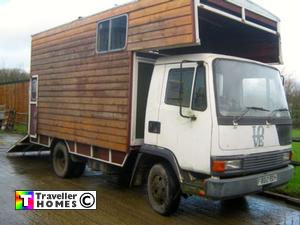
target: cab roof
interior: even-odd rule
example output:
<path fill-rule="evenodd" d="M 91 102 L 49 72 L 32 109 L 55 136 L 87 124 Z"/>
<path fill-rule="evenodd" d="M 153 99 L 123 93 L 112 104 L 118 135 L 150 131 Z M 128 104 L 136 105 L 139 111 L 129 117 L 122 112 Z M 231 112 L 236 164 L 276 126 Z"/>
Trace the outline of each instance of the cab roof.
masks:
<path fill-rule="evenodd" d="M 184 60 L 191 61 L 212 60 L 218 58 L 232 59 L 249 62 L 253 62 L 264 65 L 270 65 L 258 61 L 237 57 L 226 55 L 221 54 L 205 53 L 198 53 L 194 54 L 188 54 L 172 56 L 167 56 L 157 59 L 156 64 L 157 65 L 161 64 L 165 64 L 178 63 Z"/>

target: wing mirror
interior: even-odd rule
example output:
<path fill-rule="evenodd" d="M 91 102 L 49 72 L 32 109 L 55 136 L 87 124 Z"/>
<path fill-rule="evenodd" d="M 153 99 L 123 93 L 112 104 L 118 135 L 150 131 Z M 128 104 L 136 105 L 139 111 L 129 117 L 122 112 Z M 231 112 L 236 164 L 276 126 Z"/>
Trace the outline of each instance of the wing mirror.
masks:
<path fill-rule="evenodd" d="M 199 63 L 198 61 L 193 61 L 185 60 L 180 63 L 180 82 L 179 87 L 180 85 L 179 90 L 179 113 L 181 117 L 189 119 L 192 121 L 194 121 L 198 118 L 194 115 L 190 115 L 192 116 L 186 115 L 184 115 L 183 112 L 183 108 L 182 110 L 183 106 L 183 64 L 186 63 L 196 63 L 200 64 Z"/>
<path fill-rule="evenodd" d="M 282 74 L 281 76 L 280 74 L 283 86 L 285 85 L 285 78 Z"/>

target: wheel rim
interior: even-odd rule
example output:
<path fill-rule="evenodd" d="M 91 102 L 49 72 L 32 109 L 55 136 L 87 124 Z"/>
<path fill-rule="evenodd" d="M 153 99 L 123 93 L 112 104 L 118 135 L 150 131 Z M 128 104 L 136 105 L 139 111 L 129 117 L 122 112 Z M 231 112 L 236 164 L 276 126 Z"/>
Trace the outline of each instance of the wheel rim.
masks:
<path fill-rule="evenodd" d="M 151 193 L 153 197 L 153 198 L 159 205 L 163 205 L 165 202 L 167 198 L 167 179 L 164 177 L 160 175 L 155 175 L 157 176 L 154 176 L 151 182 Z"/>
<path fill-rule="evenodd" d="M 66 165 L 66 159 L 64 154 L 63 151 L 59 150 L 60 151 L 57 151 L 55 159 L 56 168 L 60 171 L 63 171 Z"/>

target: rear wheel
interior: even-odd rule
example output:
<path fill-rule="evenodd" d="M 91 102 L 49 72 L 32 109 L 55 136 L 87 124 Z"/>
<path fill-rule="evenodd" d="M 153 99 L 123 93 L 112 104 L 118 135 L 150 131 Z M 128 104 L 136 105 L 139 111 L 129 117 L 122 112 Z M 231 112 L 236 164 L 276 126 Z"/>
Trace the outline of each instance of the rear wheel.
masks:
<path fill-rule="evenodd" d="M 64 178 L 67 178 L 78 177 L 82 175 L 85 169 L 86 163 L 84 162 L 76 162 L 72 161 L 71 156 L 68 151 L 66 145 L 62 142 L 58 142 L 55 146 L 52 152 L 52 162 L 53 168 L 57 176 Z"/>
<path fill-rule="evenodd" d="M 164 163 L 156 164 L 151 168 L 148 177 L 148 183 L 147 187 L 148 195 L 149 202 L 154 211 L 158 212 L 159 214 L 167 216 L 175 212 L 178 208 L 180 201 L 181 194 L 178 180 L 175 174 L 172 169 L 168 164 Z"/>

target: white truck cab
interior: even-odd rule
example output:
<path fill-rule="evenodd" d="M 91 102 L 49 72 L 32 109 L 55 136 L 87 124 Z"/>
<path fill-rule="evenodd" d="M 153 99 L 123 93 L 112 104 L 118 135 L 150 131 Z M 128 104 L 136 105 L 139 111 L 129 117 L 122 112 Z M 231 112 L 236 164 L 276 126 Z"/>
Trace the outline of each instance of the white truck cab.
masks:
<path fill-rule="evenodd" d="M 145 123 L 145 144 L 142 149 L 150 148 L 154 151 L 166 151 L 173 155 L 177 163 L 178 174 L 183 192 L 196 194 L 216 199 L 232 198 L 259 191 L 284 184 L 292 178 L 293 167 L 289 166 L 291 151 L 291 119 L 280 74 L 277 69 L 269 65 L 254 61 L 222 55 L 210 54 L 191 54 L 158 59 L 155 65 L 149 90 Z"/>

